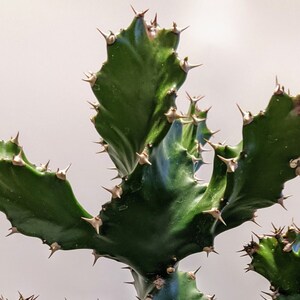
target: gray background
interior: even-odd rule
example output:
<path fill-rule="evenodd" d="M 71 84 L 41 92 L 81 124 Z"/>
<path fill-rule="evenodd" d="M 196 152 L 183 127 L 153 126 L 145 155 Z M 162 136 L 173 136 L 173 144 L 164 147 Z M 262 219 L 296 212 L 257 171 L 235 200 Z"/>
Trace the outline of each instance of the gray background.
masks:
<path fill-rule="evenodd" d="M 182 27 L 190 25 L 189 29 L 183 33 L 178 53 L 183 57 L 187 55 L 192 63 L 204 63 L 203 67 L 191 71 L 185 84 L 179 93 L 178 105 L 182 111 L 187 104 L 185 90 L 194 95 L 205 94 L 200 107 L 206 108 L 212 105 L 208 122 L 211 129 L 223 129 L 214 140 L 234 144 L 241 140 L 241 117 L 236 107 L 236 103 L 256 114 L 265 107 L 274 89 L 276 73 L 280 81 L 295 95 L 300 89 L 299 55 L 300 1 L 255 0 L 249 1 L 178 0 L 168 1 L 108 0 L 68 1 L 0 0 L 0 123 L 0 137 L 7 140 L 20 130 L 20 140 L 29 159 L 36 164 L 43 163 L 50 159 L 52 169 L 63 168 L 72 162 L 68 177 L 79 200 L 91 214 L 97 214 L 102 203 L 109 200 L 109 196 L 100 186 L 111 186 L 115 173 L 105 168 L 113 166 L 106 154 L 96 156 L 99 147 L 91 142 L 99 139 L 89 119 L 93 113 L 86 102 L 95 100 L 88 84 L 81 81 L 83 71 L 98 70 L 106 57 L 104 41 L 95 28 L 117 31 L 130 23 L 133 17 L 129 4 L 139 10 L 150 8 L 147 18 L 151 20 L 157 11 L 161 27 L 169 27 L 174 20 Z M 90 250 L 58 252 L 48 261 L 49 249 L 37 239 L 16 235 L 9 238 L 4 238 L 10 225 L 2 213 L 0 219 L 0 293 L 11 299 L 16 299 L 18 290 L 28 296 L 33 293 L 41 295 L 40 299 L 67 299 L 72 300 L 87 299 L 136 299 L 133 286 L 122 284 L 132 278 L 128 272 L 121 269 L 122 265 L 105 259 L 101 260 L 92 268 L 93 257 Z M 268 290 L 269 283 L 259 275 L 252 272 L 243 273 L 249 258 L 241 258 L 237 251 L 251 239 L 251 231 L 262 233 L 271 231 L 271 221 L 278 225 L 290 224 L 293 218 L 300 224 L 297 202 L 299 195 L 299 178 L 286 185 L 286 195 L 294 195 L 286 201 L 287 212 L 278 205 L 259 211 L 257 220 L 263 228 L 249 222 L 216 238 L 215 246 L 220 255 L 211 254 L 208 260 L 203 253 L 189 257 L 182 262 L 181 269 L 188 271 L 202 266 L 197 279 L 199 288 L 207 293 L 216 294 L 219 300 L 260 300 L 260 290 Z M 211 166 L 206 165 L 199 177 L 209 179 Z M 206 154 L 207 161 L 212 161 L 211 154 Z"/>

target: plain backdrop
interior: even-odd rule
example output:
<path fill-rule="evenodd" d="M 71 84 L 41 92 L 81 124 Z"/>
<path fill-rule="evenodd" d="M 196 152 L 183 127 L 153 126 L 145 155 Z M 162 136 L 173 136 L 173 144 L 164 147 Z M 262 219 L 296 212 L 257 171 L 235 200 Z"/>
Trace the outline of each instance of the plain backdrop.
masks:
<path fill-rule="evenodd" d="M 96 29 L 117 31 L 128 26 L 134 16 L 130 4 L 139 11 L 149 8 L 146 19 L 153 19 L 157 11 L 160 27 L 170 27 L 175 20 L 179 27 L 191 26 L 182 35 L 178 52 L 181 57 L 188 56 L 191 63 L 203 63 L 202 67 L 190 72 L 186 82 L 179 92 L 178 103 L 180 110 L 185 111 L 187 104 L 185 90 L 194 95 L 206 95 L 199 106 L 206 108 L 212 105 L 208 121 L 209 127 L 213 130 L 222 129 L 213 141 L 234 144 L 240 141 L 242 121 L 236 103 L 255 114 L 265 107 L 275 88 L 275 75 L 295 96 L 300 90 L 300 1 L 258 0 L 187 0 L 159 1 L 133 0 L 129 1 L 119 0 L 54 0 L 50 1 L 32 0 L 0 0 L 0 137 L 6 140 L 20 131 L 20 140 L 29 159 L 37 165 L 51 159 L 51 169 L 62 168 L 72 163 L 68 176 L 76 196 L 85 208 L 93 215 L 97 214 L 102 203 L 109 201 L 109 195 L 100 187 L 115 184 L 109 180 L 117 174 L 106 169 L 113 166 L 106 154 L 96 155 L 99 147 L 91 142 L 100 139 L 89 119 L 93 114 L 86 102 L 95 100 L 90 87 L 81 80 L 84 70 L 99 70 L 106 57 L 105 42 Z M 136 294 L 132 286 L 122 283 L 132 279 L 128 271 L 121 270 L 122 264 L 104 259 L 99 260 L 93 268 L 91 250 L 57 252 L 50 260 L 48 246 L 41 244 L 40 240 L 16 234 L 5 239 L 11 224 L 0 214 L 0 292 L 10 300 L 17 299 L 19 290 L 26 296 L 39 293 L 41 300 L 59 299 L 78 300 L 92 300 L 135 299 Z M 216 238 L 215 247 L 220 255 L 211 254 L 208 258 L 202 253 L 186 258 L 181 264 L 181 270 L 191 271 L 202 265 L 196 279 L 199 289 L 209 294 L 216 294 L 218 300 L 258 300 L 262 290 L 267 291 L 270 284 L 257 273 L 243 271 L 250 259 L 235 252 L 251 240 L 251 231 L 267 233 L 272 229 L 271 222 L 277 225 L 289 225 L 293 218 L 299 225 L 299 178 L 286 184 L 285 195 L 294 195 L 285 201 L 287 212 L 278 205 L 259 211 L 257 221 L 261 227 L 249 222 Z M 211 165 L 206 165 L 199 176 L 209 181 Z M 207 161 L 212 161 L 211 154 L 206 154 Z"/>

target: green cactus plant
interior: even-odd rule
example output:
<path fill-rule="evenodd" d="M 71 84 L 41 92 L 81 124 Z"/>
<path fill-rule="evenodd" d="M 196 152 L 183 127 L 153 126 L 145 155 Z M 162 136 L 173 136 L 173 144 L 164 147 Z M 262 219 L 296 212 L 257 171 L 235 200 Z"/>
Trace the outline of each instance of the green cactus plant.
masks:
<path fill-rule="evenodd" d="M 97 114 L 91 119 L 101 137 L 101 151 L 108 153 L 115 165 L 121 183 L 106 189 L 111 195 L 111 200 L 103 205 L 98 215 L 92 216 L 78 203 L 66 178 L 69 167 L 51 173 L 48 163 L 37 167 L 27 159 L 17 137 L 0 143 L 0 208 L 12 224 L 11 234 L 18 232 L 22 234 L 39 238 L 50 247 L 50 258 L 57 250 L 92 249 L 96 262 L 99 257 L 107 257 L 126 264 L 131 272 L 138 299 L 172 300 L 207 300 L 215 298 L 198 291 L 195 282 L 196 272 L 179 272 L 179 261 L 191 254 L 201 252 L 214 252 L 214 237 L 247 221 L 255 221 L 255 210 L 278 203 L 282 205 L 285 197 L 282 193 L 284 183 L 300 174 L 300 140 L 300 121 L 299 112 L 300 96 L 293 97 L 286 93 L 278 82 L 267 108 L 255 116 L 239 107 L 243 120 L 243 140 L 236 146 L 211 143 L 210 138 L 214 133 L 206 125 L 208 110 L 199 109 L 198 102 L 201 98 L 188 95 L 190 105 L 187 114 L 178 113 L 175 102 L 177 91 L 183 83 L 189 71 L 196 66 L 190 64 L 187 58 L 180 59 L 176 52 L 181 32 L 175 23 L 171 29 L 160 29 L 155 18 L 150 24 L 145 22 L 144 13 L 137 13 L 129 27 L 118 34 L 102 34 L 107 42 L 108 59 L 97 73 L 88 73 L 85 80 L 89 82 L 98 102 L 91 104 Z M 246 251 L 255 247 L 255 253 L 251 253 L 254 268 L 275 283 L 267 268 L 259 267 L 264 256 L 270 257 L 265 247 L 280 247 L 270 238 L 244 247 Z M 204 163 L 202 154 L 207 143 L 211 146 L 215 154 L 212 177 L 208 184 L 199 181 L 197 175 Z M 276 282 L 276 294 L 271 294 L 274 299 L 296 299 L 297 288 L 292 288 L 291 294 L 285 294 L 290 289 Z M 290 262 L 283 251 L 276 250 L 281 260 Z M 299 264 L 296 254 L 292 264 Z M 298 285 L 294 275 L 290 280 Z"/>

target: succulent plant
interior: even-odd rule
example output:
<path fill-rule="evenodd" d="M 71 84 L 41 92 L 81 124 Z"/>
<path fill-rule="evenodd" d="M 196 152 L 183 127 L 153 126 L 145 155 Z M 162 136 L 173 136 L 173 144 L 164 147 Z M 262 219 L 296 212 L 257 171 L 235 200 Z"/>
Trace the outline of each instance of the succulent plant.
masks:
<path fill-rule="evenodd" d="M 236 146 L 212 143 L 210 139 L 215 133 L 208 128 L 206 122 L 209 110 L 199 108 L 198 103 L 203 97 L 187 95 L 190 103 L 187 113 L 178 112 L 175 102 L 178 90 L 185 80 L 189 71 L 198 65 L 190 65 L 188 58 L 180 59 L 176 51 L 182 30 L 174 23 L 171 29 L 160 29 L 156 17 L 149 24 L 143 19 L 146 12 L 136 13 L 129 27 L 117 34 L 100 32 L 106 40 L 108 58 L 99 71 L 87 73 L 85 81 L 89 82 L 97 100 L 92 106 L 97 113 L 91 120 L 100 135 L 101 152 L 107 152 L 115 165 L 121 183 L 105 189 L 112 195 L 110 201 L 104 204 L 98 215 L 92 216 L 78 203 L 67 180 L 67 172 L 70 166 L 51 172 L 48 163 L 37 166 L 29 161 L 19 143 L 19 136 L 0 143 L 0 210 L 4 212 L 12 225 L 10 234 L 18 233 L 39 238 L 50 247 L 50 258 L 57 250 L 92 249 L 96 263 L 98 257 L 106 257 L 126 264 L 131 272 L 138 299 L 172 300 L 207 300 L 215 298 L 199 291 L 196 286 L 195 279 L 197 271 L 185 272 L 179 270 L 179 262 L 188 255 L 202 251 L 214 253 L 214 237 L 247 221 L 255 221 L 255 210 L 277 204 L 283 205 L 285 197 L 282 193 L 284 183 L 300 174 L 300 96 L 291 97 L 278 82 L 266 110 L 256 115 L 239 108 L 243 121 L 243 140 Z M 264 238 L 258 243 L 252 242 L 243 248 L 254 260 L 248 267 L 269 278 L 276 291 L 270 296 L 274 299 L 298 299 L 298 281 L 295 266 L 299 264 L 298 229 L 290 229 L 285 237 L 275 238 L 282 233 L 280 229 L 276 229 L 273 237 Z M 208 184 L 199 180 L 205 147 L 211 147 L 215 154 L 211 179 Z M 267 260 L 273 255 L 280 263 L 291 265 L 288 282 L 277 282 L 279 277 L 272 270 L 279 267 Z"/>

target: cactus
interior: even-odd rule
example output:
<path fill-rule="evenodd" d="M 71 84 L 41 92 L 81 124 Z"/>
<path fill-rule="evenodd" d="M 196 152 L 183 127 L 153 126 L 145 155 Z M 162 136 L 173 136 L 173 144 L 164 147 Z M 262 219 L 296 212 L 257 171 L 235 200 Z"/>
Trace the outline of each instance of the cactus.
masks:
<path fill-rule="evenodd" d="M 256 210 L 278 203 L 282 205 L 285 197 L 282 193 L 284 183 L 300 174 L 300 119 L 299 114 L 300 96 L 291 97 L 277 81 L 275 90 L 266 109 L 255 115 L 238 107 L 243 118 L 243 140 L 236 146 L 212 143 L 210 139 L 215 133 L 208 128 L 206 122 L 209 110 L 199 108 L 198 103 L 201 98 L 187 95 L 190 103 L 187 113 L 178 112 L 175 102 L 177 91 L 183 83 L 189 71 L 198 65 L 191 65 L 187 58 L 180 59 L 176 51 L 182 30 L 175 23 L 171 29 L 160 29 L 156 18 L 148 24 L 144 19 L 145 12 L 136 13 L 129 27 L 117 34 L 100 32 L 106 39 L 108 58 L 98 73 L 87 73 L 85 81 L 89 82 L 97 100 L 92 106 L 97 113 L 91 119 L 100 136 L 101 152 L 107 152 L 115 165 L 121 183 L 105 189 L 111 194 L 111 200 L 103 205 L 101 211 L 95 216 L 89 214 L 78 202 L 67 179 L 67 172 L 71 166 L 51 172 L 48 163 L 38 166 L 30 162 L 19 143 L 19 136 L 0 143 L 0 210 L 4 212 L 12 225 L 10 235 L 17 232 L 39 238 L 50 247 L 50 258 L 57 250 L 92 249 L 96 263 L 99 257 L 106 257 L 126 264 L 131 272 L 138 299 L 172 300 L 207 300 L 215 298 L 197 290 L 195 280 L 197 271 L 185 272 L 179 270 L 179 262 L 188 255 L 203 251 L 208 254 L 215 251 L 214 240 L 217 235 L 248 221 L 255 221 Z M 269 266 L 266 257 L 278 255 L 278 260 L 291 265 L 291 269 L 298 265 L 298 229 L 287 233 L 288 238 L 270 237 L 244 247 L 254 260 L 249 266 L 268 278 L 276 289 L 276 293 L 271 295 L 274 299 L 297 299 L 297 278 L 295 268 L 288 277 L 295 287 L 286 287 L 271 270 L 278 266 Z M 210 146 L 215 153 L 211 181 L 207 184 L 202 182 L 196 177 L 204 163 L 203 152 Z M 293 259 L 281 250 L 291 243 Z M 267 267 L 261 267 L 262 261 L 267 263 Z"/>

